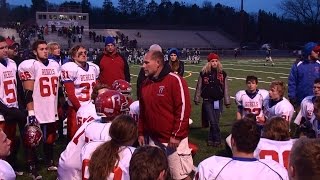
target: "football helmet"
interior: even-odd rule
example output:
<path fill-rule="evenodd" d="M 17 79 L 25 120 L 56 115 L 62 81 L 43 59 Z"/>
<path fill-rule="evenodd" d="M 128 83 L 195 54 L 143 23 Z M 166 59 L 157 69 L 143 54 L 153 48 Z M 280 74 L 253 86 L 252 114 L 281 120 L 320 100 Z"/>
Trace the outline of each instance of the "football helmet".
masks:
<path fill-rule="evenodd" d="M 126 97 L 124 95 L 117 91 L 113 90 L 108 90 L 103 93 L 98 95 L 95 101 L 95 105 L 97 114 L 108 118 L 113 118 L 121 114 L 127 114 L 129 111 L 129 104 Z"/>
<path fill-rule="evenodd" d="M 128 82 L 124 80 L 115 80 L 112 85 L 112 89 L 117 91 L 125 95 L 130 95 L 132 90 L 131 84 Z"/>
<path fill-rule="evenodd" d="M 25 146 L 31 148 L 38 146 L 42 138 L 43 134 L 39 126 L 31 123 L 31 124 L 26 125 L 24 130 L 23 137 L 23 141 Z"/>

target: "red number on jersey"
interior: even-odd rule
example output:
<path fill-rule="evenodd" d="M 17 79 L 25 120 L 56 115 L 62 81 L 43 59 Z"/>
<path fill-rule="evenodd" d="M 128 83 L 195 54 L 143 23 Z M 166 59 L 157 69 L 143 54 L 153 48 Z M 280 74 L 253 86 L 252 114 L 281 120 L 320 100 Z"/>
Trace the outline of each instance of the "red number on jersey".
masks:
<path fill-rule="evenodd" d="M 90 90 L 95 86 L 95 82 L 93 82 L 91 86 L 90 83 L 82 83 L 80 84 L 80 88 L 84 88 L 81 91 L 81 96 L 78 97 L 78 100 L 81 101 L 86 102 L 84 101 L 89 101 L 91 97 Z"/>
<path fill-rule="evenodd" d="M 84 128 L 83 131 L 76 136 L 73 140 L 73 142 L 77 145 L 79 141 L 79 138 L 84 134 L 85 130 Z"/>
<path fill-rule="evenodd" d="M 42 77 L 39 79 L 40 89 L 40 94 L 42 97 L 46 97 L 51 95 L 52 93 L 55 97 L 57 95 L 57 91 L 58 87 L 57 88 L 58 82 L 58 77 L 54 76 L 50 78 L 48 77 Z"/>
<path fill-rule="evenodd" d="M 259 115 L 261 111 L 261 108 L 251 108 L 253 109 L 249 108 L 244 108 L 244 111 L 248 113 L 248 114 L 253 113 L 251 114 Z"/>
<path fill-rule="evenodd" d="M 6 80 L 8 81 L 3 81 L 4 87 L 4 92 L 7 97 L 6 99 L 7 103 L 13 103 L 17 101 L 15 89 L 13 88 L 8 87 L 10 86 L 10 85 L 14 87 L 16 86 L 16 84 L 15 80 Z M 11 98 L 10 99 L 9 95 L 12 94 Z"/>
<path fill-rule="evenodd" d="M 63 79 L 69 79 L 68 71 L 61 71 Z"/>
<path fill-rule="evenodd" d="M 259 154 L 260 159 L 265 159 L 266 156 L 271 156 L 273 160 L 279 162 L 279 156 L 278 152 L 277 152 L 273 150 L 261 150 Z M 287 151 L 282 152 L 281 156 L 282 154 L 283 164 L 282 164 L 287 170 L 288 166 L 288 161 L 290 153 L 291 152 L 287 150 Z"/>
<path fill-rule="evenodd" d="M 79 128 L 83 123 L 84 123 L 88 121 L 89 122 L 93 120 L 94 120 L 94 118 L 90 116 L 87 118 L 77 117 L 77 124 Z"/>
<path fill-rule="evenodd" d="M 31 76 L 29 72 L 27 71 L 25 72 L 23 72 L 19 73 L 20 79 L 23 80 L 27 80 L 31 78 Z"/>
<path fill-rule="evenodd" d="M 115 167 L 113 171 L 114 175 L 114 176 L 113 180 L 121 180 L 122 178 L 122 169 L 119 167 Z"/>

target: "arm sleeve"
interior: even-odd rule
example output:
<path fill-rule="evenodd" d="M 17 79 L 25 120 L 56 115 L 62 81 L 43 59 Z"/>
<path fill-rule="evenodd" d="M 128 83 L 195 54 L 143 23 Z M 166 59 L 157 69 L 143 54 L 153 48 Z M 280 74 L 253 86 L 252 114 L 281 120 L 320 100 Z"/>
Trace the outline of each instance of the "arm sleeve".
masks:
<path fill-rule="evenodd" d="M 179 64 L 180 62 L 179 67 L 179 74 L 182 78 L 184 74 L 184 62 L 180 61 Z"/>
<path fill-rule="evenodd" d="M 188 136 L 189 130 L 189 121 L 191 109 L 190 97 L 188 87 L 186 82 L 182 77 L 178 76 L 177 77 L 177 81 L 175 82 L 171 82 L 173 83 L 173 87 L 172 92 L 173 96 L 172 101 L 173 99 L 174 113 L 174 125 L 172 131 L 172 136 L 176 139 L 183 139 Z"/>
<path fill-rule="evenodd" d="M 65 82 L 64 85 L 67 93 L 68 99 L 76 110 L 77 111 L 80 107 L 81 106 L 79 101 L 77 97 L 75 95 L 75 87 L 73 83 L 74 82 Z"/>
<path fill-rule="evenodd" d="M 10 110 L 4 103 L 0 101 L 0 112 L 4 115 L 8 114 L 10 111 Z"/>
<path fill-rule="evenodd" d="M 124 70 L 125 80 L 130 83 L 130 79 L 131 81 L 130 76 L 129 66 L 127 61 L 126 58 L 125 58 L 122 56 L 121 56 L 124 62 Z"/>
<path fill-rule="evenodd" d="M 230 105 L 231 103 L 230 102 L 229 89 L 228 78 L 228 77 L 227 74 L 224 80 L 224 104 L 226 105 Z"/>
<path fill-rule="evenodd" d="M 139 101 L 139 110 L 140 108 L 139 112 L 140 110 L 138 125 L 138 135 L 140 136 L 144 136 L 144 125 L 145 117 L 144 102 L 142 98 L 140 98 Z"/>
<path fill-rule="evenodd" d="M 137 99 L 139 99 L 141 94 L 140 90 L 141 91 L 142 82 L 146 79 L 143 68 L 141 68 L 137 79 Z"/>
<path fill-rule="evenodd" d="M 295 64 L 293 64 L 292 68 L 291 68 L 288 80 L 288 95 L 289 99 L 297 98 L 296 97 L 296 93 L 297 77 L 297 65 Z"/>
<path fill-rule="evenodd" d="M 202 82 L 201 73 L 198 78 L 198 80 L 195 93 L 194 98 L 194 102 L 195 102 L 199 103 L 200 101 L 201 92 L 202 86 Z"/>

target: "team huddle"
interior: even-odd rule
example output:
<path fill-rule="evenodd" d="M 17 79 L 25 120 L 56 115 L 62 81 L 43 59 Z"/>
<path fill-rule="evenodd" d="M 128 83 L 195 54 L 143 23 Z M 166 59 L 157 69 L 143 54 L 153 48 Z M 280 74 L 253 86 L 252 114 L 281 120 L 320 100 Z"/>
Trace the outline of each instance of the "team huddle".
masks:
<path fill-rule="evenodd" d="M 227 147 L 232 153 L 231 158 L 227 157 L 212 156 L 202 161 L 196 168 L 193 164 L 193 157 L 198 148 L 188 141 L 191 104 L 187 82 L 177 73 L 172 72 L 169 65 L 164 62 L 164 56 L 160 50 L 151 50 L 145 54 L 143 64 L 144 80 L 139 91 L 139 101 L 133 101 L 131 94 L 132 87 L 127 78 L 128 73 L 121 74 L 121 78 L 108 79 L 106 83 L 102 83 L 101 73 L 106 67 L 100 63 L 106 63 L 103 56 L 98 65 L 87 61 L 87 52 L 84 46 L 76 45 L 69 50 L 72 61 L 62 64 L 53 59 L 48 58 L 48 46 L 46 41 L 38 40 L 32 44 L 34 59 L 25 60 L 19 64 L 6 56 L 7 42 L 0 36 L 0 107 L 0 141 L 4 139 L 9 148 L 5 153 L 0 152 L 0 159 L 6 159 L 14 168 L 16 152 L 16 142 L 16 124 L 25 124 L 19 130 L 23 141 L 28 171 L 33 179 L 43 179 L 38 172 L 38 158 L 36 153 L 42 143 L 47 171 L 57 171 L 58 180 L 95 179 L 113 179 L 117 180 L 138 179 L 206 179 L 270 179 L 320 178 L 319 165 L 315 169 L 304 172 L 299 169 L 309 162 L 298 159 L 310 148 L 314 151 L 314 161 L 320 160 L 320 139 L 290 139 L 290 123 L 294 117 L 295 110 L 300 110 L 294 121 L 297 126 L 297 137 L 320 138 L 320 78 L 316 78 L 313 83 L 313 95 L 305 97 L 301 102 L 300 109 L 295 108 L 285 97 L 286 85 L 283 81 L 272 81 L 268 90 L 258 89 L 258 77 L 247 75 L 246 82 L 247 89 L 236 92 L 235 101 L 237 106 L 236 119 L 230 134 L 226 139 Z M 57 138 L 58 121 L 62 121 L 61 105 L 67 100 L 67 135 L 68 143 L 64 151 L 60 154 L 59 162 L 54 162 L 54 144 Z M 0 160 L 0 179 L 15 179 L 15 172 L 6 161 Z M 18 104 L 18 96 L 23 96 L 26 104 L 26 112 L 20 110 Z M 106 38 L 106 52 L 114 50 L 114 40 Z M 219 56 L 213 53 L 208 56 L 208 63 L 217 63 Z M 23 94 L 19 94 L 17 87 L 18 78 L 22 82 Z M 111 52 L 108 56 L 112 62 L 121 57 Z M 120 61 L 122 70 L 126 71 L 128 65 Z M 221 106 L 215 102 L 210 102 L 210 107 Z M 108 72 L 110 77 L 117 77 L 116 73 Z"/>

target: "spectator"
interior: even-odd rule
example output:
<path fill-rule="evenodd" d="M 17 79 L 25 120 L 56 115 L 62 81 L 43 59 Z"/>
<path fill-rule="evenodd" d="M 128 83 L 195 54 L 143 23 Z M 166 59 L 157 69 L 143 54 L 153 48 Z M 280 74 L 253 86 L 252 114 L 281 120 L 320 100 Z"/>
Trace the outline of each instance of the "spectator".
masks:
<path fill-rule="evenodd" d="M 144 146 L 139 148 L 134 152 L 130 161 L 129 171 L 130 177 L 131 180 L 163 180 L 167 179 L 168 169 L 168 162 L 166 156 L 163 151 L 159 148 L 157 147 L 148 146 Z"/>
<path fill-rule="evenodd" d="M 0 179 L 7 180 L 14 180 L 16 179 L 16 175 L 13 169 L 9 163 L 4 160 L 6 157 L 10 155 L 10 148 L 11 142 L 7 137 L 6 135 L 0 127 Z"/>
<path fill-rule="evenodd" d="M 295 142 L 291 150 L 290 157 L 289 166 L 288 170 L 289 178 L 292 180 L 316 180 L 320 179 L 320 145 L 320 139 L 311 139 L 304 137 L 301 138 Z"/>
<path fill-rule="evenodd" d="M 299 109 L 300 104 L 303 99 L 304 98 L 313 94 L 312 90 L 313 86 L 313 83 L 315 79 L 320 77 L 320 63 L 318 59 L 320 54 L 312 50 L 318 45 L 316 43 L 310 42 L 306 44 L 305 45 L 303 49 L 303 56 L 301 60 L 293 64 L 290 73 L 288 80 L 288 96 L 290 101 L 294 106 L 294 107 Z"/>
<path fill-rule="evenodd" d="M 274 63 L 271 56 L 271 48 L 269 47 L 267 47 L 266 52 L 266 59 L 265 57 L 266 61 L 264 64 L 265 67 L 270 60 L 272 66 L 274 66 Z"/>
<path fill-rule="evenodd" d="M 260 137 L 260 132 L 257 127 L 255 122 L 247 119 L 243 119 L 235 122 L 232 128 L 231 146 L 233 157 L 231 158 L 215 156 L 210 157 L 204 160 L 199 164 L 195 179 L 197 180 L 210 179 L 226 179 L 230 180 L 245 179 L 257 179 L 261 180 L 280 179 L 288 179 L 288 174 L 285 168 L 275 161 L 268 159 L 259 159 L 254 158 L 254 151 L 259 143 Z"/>
<path fill-rule="evenodd" d="M 178 49 L 174 48 L 173 48 L 171 49 L 170 49 L 168 54 L 169 56 L 169 60 L 168 62 L 171 68 L 171 71 L 176 74 L 181 75 L 179 76 L 183 77 L 184 71 L 184 62 L 180 61 L 179 59 L 180 53 Z"/>
<path fill-rule="evenodd" d="M 208 62 L 202 69 L 199 76 L 195 94 L 194 99 L 195 104 L 198 105 L 200 102 L 200 95 L 203 99 L 202 108 L 202 112 L 203 126 L 208 128 L 208 123 L 210 124 L 210 128 L 207 143 L 208 146 L 212 146 L 216 147 L 221 145 L 221 138 L 219 125 L 219 121 L 221 113 L 223 109 L 223 102 L 228 109 L 230 106 L 230 99 L 228 91 L 228 86 L 227 73 L 222 69 L 222 65 L 217 54 L 213 53 L 210 53 L 207 58 Z"/>
<path fill-rule="evenodd" d="M 127 62 L 126 59 L 117 52 L 115 44 L 115 40 L 111 37 L 109 35 L 106 39 L 105 44 L 105 49 L 103 53 L 99 56 L 98 56 L 96 61 L 95 62 L 100 68 L 101 71 L 99 77 L 99 82 L 103 84 L 107 84 L 110 88 L 115 80 L 121 79 L 130 82 L 130 78 L 129 67 Z"/>
<path fill-rule="evenodd" d="M 49 55 L 48 58 L 51 59 L 55 60 L 55 61 L 61 65 L 66 64 L 64 63 L 69 62 L 69 60 L 61 54 L 61 49 L 60 45 L 56 42 L 49 42 L 48 45 L 48 51 Z"/>
<path fill-rule="evenodd" d="M 164 55 L 158 51 L 149 51 L 145 56 L 143 66 L 145 74 L 148 78 L 143 83 L 141 89 L 141 96 L 139 101 L 140 105 L 139 130 L 139 136 L 138 140 L 140 145 L 142 146 L 146 144 L 145 138 L 149 139 L 149 145 L 156 145 L 164 149 L 167 155 L 171 176 L 174 179 L 182 179 L 189 178 L 189 175 L 193 169 L 193 162 L 191 154 L 191 150 L 188 145 L 189 124 L 189 120 L 191 108 L 189 93 L 186 81 L 182 78 L 174 73 L 170 73 L 171 70 L 169 66 L 164 64 Z"/>

